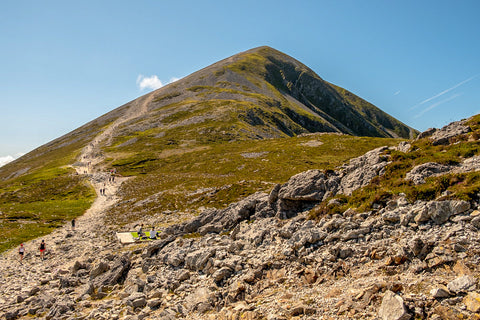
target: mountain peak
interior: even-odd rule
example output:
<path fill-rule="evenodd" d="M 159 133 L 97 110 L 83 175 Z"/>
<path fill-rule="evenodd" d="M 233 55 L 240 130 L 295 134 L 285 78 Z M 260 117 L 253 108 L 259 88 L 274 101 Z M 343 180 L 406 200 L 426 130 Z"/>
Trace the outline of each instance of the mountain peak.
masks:
<path fill-rule="evenodd" d="M 277 50 L 267 46 L 261 46 L 234 55 L 202 69 L 186 77 L 127 104 L 119 111 L 118 116 L 127 112 L 135 112 L 139 115 L 135 122 L 144 122 L 143 130 L 171 126 L 177 126 L 178 122 L 198 124 L 200 118 L 205 119 L 207 113 L 209 130 L 223 133 L 223 140 L 251 139 L 294 136 L 299 134 L 321 132 L 334 132 L 360 136 L 409 138 L 415 136 L 417 132 L 366 101 L 346 90 L 325 81 L 312 70 L 297 60 Z M 152 115 L 163 112 L 178 115 L 172 118 L 177 124 L 152 121 Z M 139 127 L 133 126 L 125 129 L 133 134 Z M 199 134 L 196 129 L 189 138 L 194 139 Z"/>

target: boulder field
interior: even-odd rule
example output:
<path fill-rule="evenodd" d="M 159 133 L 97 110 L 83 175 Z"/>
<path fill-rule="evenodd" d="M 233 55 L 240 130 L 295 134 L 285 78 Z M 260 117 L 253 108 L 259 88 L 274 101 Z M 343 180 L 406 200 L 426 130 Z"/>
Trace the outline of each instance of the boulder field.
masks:
<path fill-rule="evenodd" d="M 383 174 L 390 159 L 384 152 L 387 148 L 377 148 L 332 171 L 310 170 L 294 176 L 284 184 L 275 186 L 270 193 L 256 193 L 222 210 L 208 210 L 190 220 L 163 228 L 160 239 L 123 246 L 117 241 L 111 231 L 105 232 L 98 217 L 90 216 L 79 220 L 77 229 L 73 232 L 67 225 L 45 238 L 48 250 L 45 261 L 36 253 L 40 239 L 26 243 L 27 254 L 21 265 L 15 250 L 4 253 L 0 261 L 0 313 L 4 319 L 229 319 L 378 319 L 389 320 L 412 319 L 480 319 L 480 288 L 478 283 L 480 259 L 480 219 L 479 202 L 458 200 L 410 201 L 401 193 L 363 213 L 350 209 L 338 214 L 327 214 L 316 220 L 308 219 L 308 212 L 321 202 L 337 194 L 350 195 L 353 191 L 366 185 L 375 177 Z M 416 184 L 424 183 L 427 177 L 446 173 L 478 171 L 480 162 L 473 156 L 459 164 L 448 166 L 432 163 L 413 168 L 406 177 Z M 442 144 L 450 138 L 468 131 L 461 121 L 423 134 L 423 138 L 430 136 L 434 143 Z M 409 144 L 401 143 L 396 149 L 408 153 Z"/>

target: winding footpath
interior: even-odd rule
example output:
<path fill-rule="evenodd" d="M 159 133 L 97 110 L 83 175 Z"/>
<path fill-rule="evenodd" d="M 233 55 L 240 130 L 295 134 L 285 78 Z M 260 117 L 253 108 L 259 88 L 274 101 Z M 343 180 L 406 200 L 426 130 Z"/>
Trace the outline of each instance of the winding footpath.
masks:
<path fill-rule="evenodd" d="M 59 274 L 66 274 L 77 259 L 82 258 L 87 259 L 109 250 L 116 250 L 119 246 L 114 234 L 105 234 L 103 224 L 103 216 L 105 211 L 119 200 L 116 194 L 121 184 L 129 178 L 115 176 L 114 182 L 108 181 L 111 174 L 103 169 L 99 165 L 104 159 L 100 146 L 111 141 L 114 130 L 120 125 L 147 112 L 148 105 L 155 97 L 151 94 L 133 101 L 125 115 L 112 123 L 109 127 L 94 138 L 83 150 L 77 162 L 73 167 L 78 174 L 86 176 L 97 193 L 97 197 L 90 208 L 81 216 L 76 218 L 76 227 L 73 231 L 70 221 L 47 236 L 24 242 L 25 256 L 21 264 L 19 260 L 18 247 L 5 252 L 0 255 L 0 315 L 18 296 L 25 295 L 54 278 Z M 41 240 L 45 240 L 46 248 L 45 261 L 40 258 L 39 247 Z M 101 188 L 105 188 L 105 196 L 100 193 Z"/>

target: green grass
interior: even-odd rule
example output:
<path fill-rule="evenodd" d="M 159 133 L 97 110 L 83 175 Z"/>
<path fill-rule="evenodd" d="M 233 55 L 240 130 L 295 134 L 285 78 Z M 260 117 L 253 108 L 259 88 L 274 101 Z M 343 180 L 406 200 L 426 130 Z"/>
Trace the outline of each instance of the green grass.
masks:
<path fill-rule="evenodd" d="M 17 188 L 18 189 L 0 193 L 0 239 L 0 252 L 19 244 L 20 243 L 50 233 L 53 229 L 62 225 L 67 221 L 84 213 L 92 205 L 95 195 L 93 189 L 83 181 L 76 176 L 57 176 L 51 179 L 45 178 Z"/>
<path fill-rule="evenodd" d="M 10 248 L 28 240 L 47 235 L 56 228 L 61 226 L 66 222 L 84 213 L 92 204 L 92 199 L 82 198 L 83 199 L 71 200 L 61 199 L 30 202 L 25 203 L 11 202 L 4 202 L 0 204 L 0 252 Z"/>
<path fill-rule="evenodd" d="M 43 146 L 26 155 L 21 163 L 10 163 L 0 169 L 0 252 L 4 251 L 17 245 L 22 242 L 46 235 L 73 218 L 83 214 L 91 205 L 95 197 L 95 192 L 84 178 L 76 174 L 74 170 L 67 166 L 74 163 L 83 146 L 97 131 L 92 127 L 85 127 L 80 130 L 83 134 L 81 139 L 75 134 L 64 136 L 55 143 L 48 146 Z M 11 177 L 11 173 L 16 171 L 25 171 L 24 173 L 15 177 Z"/>
<path fill-rule="evenodd" d="M 147 153 L 138 150 L 129 157 L 113 161 L 108 164 L 116 168 L 120 174 L 137 176 L 136 178 L 125 183 L 120 190 L 124 202 L 109 212 L 109 223 L 127 224 L 145 216 L 169 210 L 194 211 L 201 207 L 223 208 L 230 204 L 258 191 L 269 192 L 276 183 L 284 183 L 294 174 L 310 169 L 332 169 L 352 157 L 360 155 L 373 148 L 383 145 L 396 145 L 400 140 L 394 139 L 353 137 L 344 135 L 327 134 L 300 137 L 242 141 L 233 141 L 225 144 L 223 141 L 211 142 L 203 146 L 197 145 L 198 150 L 189 146 L 176 148 L 171 156 L 163 157 L 156 157 L 152 145 Z M 136 201 L 143 199 L 150 199 L 139 206 L 132 207 L 129 200 Z M 305 146 L 309 143 L 316 142 L 321 145 L 314 147 Z M 258 157 L 244 157 L 250 153 L 262 155 Z"/>

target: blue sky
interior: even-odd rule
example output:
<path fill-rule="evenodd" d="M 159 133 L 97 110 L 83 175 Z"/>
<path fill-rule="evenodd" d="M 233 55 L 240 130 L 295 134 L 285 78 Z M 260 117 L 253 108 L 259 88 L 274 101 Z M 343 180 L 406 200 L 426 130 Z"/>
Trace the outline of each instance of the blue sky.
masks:
<path fill-rule="evenodd" d="M 308 66 L 321 77 L 358 95 L 410 126 L 422 131 L 430 127 L 437 127 L 480 113 L 480 23 L 480 1 L 407 1 L 334 0 L 298 1 L 195 1 L 191 0 L 177 1 L 26 1 L 3 1 L 0 12 L 0 162 L 27 152 L 70 131 L 127 102 L 175 79 L 181 78 L 219 60 L 254 47 L 268 45 L 294 57 Z"/>

